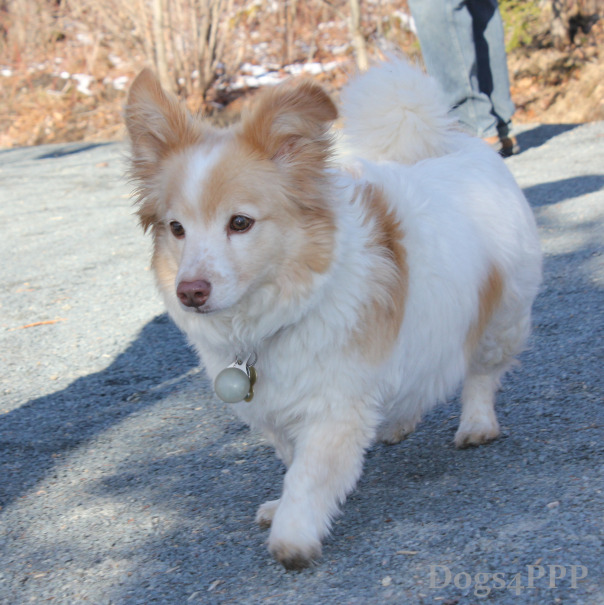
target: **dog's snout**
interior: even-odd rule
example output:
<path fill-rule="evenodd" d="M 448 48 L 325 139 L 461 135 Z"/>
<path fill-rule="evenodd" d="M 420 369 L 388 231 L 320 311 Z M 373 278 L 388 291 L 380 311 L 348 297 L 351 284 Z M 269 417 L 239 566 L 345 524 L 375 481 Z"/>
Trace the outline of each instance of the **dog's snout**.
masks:
<path fill-rule="evenodd" d="M 178 284 L 177 291 L 177 295 L 180 301 L 187 307 L 200 307 L 204 305 L 208 299 L 211 292 L 211 284 L 204 280 L 198 280 L 190 282 L 183 281 Z"/>

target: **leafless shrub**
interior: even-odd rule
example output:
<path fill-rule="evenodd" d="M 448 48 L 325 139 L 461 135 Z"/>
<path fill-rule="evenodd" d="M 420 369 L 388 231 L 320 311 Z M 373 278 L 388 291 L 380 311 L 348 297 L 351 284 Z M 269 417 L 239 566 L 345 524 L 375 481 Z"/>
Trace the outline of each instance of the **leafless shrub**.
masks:
<path fill-rule="evenodd" d="M 549 38 L 555 47 L 560 50 L 574 43 L 578 33 L 588 34 L 595 23 L 602 17 L 603 9 L 600 0 L 540 0 L 541 19 L 547 28 L 545 38 Z"/>
<path fill-rule="evenodd" d="M 4 0 L 0 4 L 0 55 L 13 64 L 19 64 L 33 59 L 39 48 L 52 48 L 61 37 L 60 28 L 56 25 L 61 13 L 60 7 L 53 3 L 43 0 Z"/>
<path fill-rule="evenodd" d="M 64 0 L 63 4 L 72 19 L 87 26 L 92 31 L 99 29 L 106 41 L 128 47 L 144 56 L 147 63 L 154 66 L 164 86 L 185 96 L 199 90 L 203 94 L 212 83 L 222 49 L 227 41 L 228 33 L 227 23 L 233 8 L 233 0 L 135 0 L 129 3 L 118 0 Z"/>
<path fill-rule="evenodd" d="M 355 54 L 350 31 L 350 0 L 158 0 L 0 0 L 0 146 L 83 139 L 96 140 L 119 135 L 122 108 L 128 82 L 145 64 L 153 67 L 160 75 L 164 85 L 184 98 L 192 111 L 201 110 L 217 119 L 235 119 L 242 103 L 232 103 L 257 85 L 249 75 L 256 70 L 244 65 L 253 64 L 285 76 L 290 64 L 314 62 L 329 64 L 329 68 L 315 76 L 332 91 L 336 91 L 354 69 Z M 395 15 L 404 7 L 405 0 L 361 0 L 361 9 L 356 33 L 366 41 L 369 55 L 376 54 L 377 38 L 389 37 L 394 47 L 402 47 L 401 29 Z M 227 105 L 230 110 L 216 117 Z"/>

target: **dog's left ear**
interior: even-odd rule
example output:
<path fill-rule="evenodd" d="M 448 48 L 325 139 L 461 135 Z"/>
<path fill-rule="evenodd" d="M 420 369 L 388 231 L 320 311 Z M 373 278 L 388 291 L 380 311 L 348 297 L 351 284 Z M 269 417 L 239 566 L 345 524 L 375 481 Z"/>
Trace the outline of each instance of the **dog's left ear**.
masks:
<path fill-rule="evenodd" d="M 263 90 L 248 111 L 242 116 L 243 134 L 246 140 L 254 147 L 273 160 L 287 160 L 295 156 L 300 149 L 311 147 L 317 153 L 326 158 L 329 152 L 329 140 L 328 131 L 332 122 L 337 118 L 337 110 L 333 102 L 322 87 L 311 81 L 307 80 L 294 84 L 287 83 Z"/>

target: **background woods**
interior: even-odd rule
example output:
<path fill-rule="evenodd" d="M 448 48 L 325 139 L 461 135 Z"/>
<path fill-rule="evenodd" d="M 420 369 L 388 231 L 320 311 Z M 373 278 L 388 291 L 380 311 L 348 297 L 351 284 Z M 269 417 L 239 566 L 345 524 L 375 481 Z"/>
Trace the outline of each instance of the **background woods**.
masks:
<path fill-rule="evenodd" d="M 165 86 L 181 96 L 193 111 L 202 110 L 218 121 L 230 121 L 238 114 L 242 97 L 255 88 L 293 74 L 310 72 L 334 93 L 358 65 L 362 68 L 373 58 L 396 48 L 419 60 L 419 49 L 405 0 L 131 0 L 0 0 L 0 147 L 6 147 L 72 140 L 99 140 L 121 137 L 121 112 L 128 84 L 143 65 L 153 65 Z M 604 118 L 604 28 L 598 14 L 600 0 L 500 0 L 506 26 L 513 97 L 518 107 L 517 121 L 579 122 Z"/>

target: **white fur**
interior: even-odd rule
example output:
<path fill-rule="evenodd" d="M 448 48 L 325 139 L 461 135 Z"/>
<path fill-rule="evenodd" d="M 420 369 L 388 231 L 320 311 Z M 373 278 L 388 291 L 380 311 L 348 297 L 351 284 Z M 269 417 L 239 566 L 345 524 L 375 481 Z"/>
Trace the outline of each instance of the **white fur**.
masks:
<path fill-rule="evenodd" d="M 326 273 L 314 275 L 305 296 L 286 296 L 272 285 L 272 271 L 305 237 L 293 224 L 287 230 L 260 216 L 250 233 L 225 238 L 224 225 L 233 211 L 261 215 L 262 205 L 229 200 L 209 223 L 182 215 L 176 203 L 167 212 L 185 225 L 188 238 L 167 244 L 180 265 L 179 278 L 212 280 L 212 294 L 207 304 L 212 313 L 198 314 L 182 306 L 171 286 L 161 285 L 169 312 L 196 347 L 212 379 L 240 353 L 256 352 L 258 377 L 253 401 L 232 407 L 243 420 L 266 435 L 288 468 L 281 498 L 260 507 L 257 518 L 261 524 L 272 524 L 268 549 L 288 567 L 305 566 L 320 555 L 322 541 L 337 510 L 360 476 L 365 449 L 378 437 L 393 443 L 406 436 L 429 408 L 453 394 L 465 377 L 461 422 L 455 441 L 461 446 L 483 442 L 498 436 L 493 397 L 500 377 L 523 346 L 529 331 L 531 305 L 539 287 L 541 257 L 535 224 L 527 202 L 501 159 L 480 141 L 456 132 L 439 97 L 434 83 L 406 63 L 393 61 L 377 67 L 350 83 L 343 92 L 346 153 L 330 175 L 329 201 L 335 218 L 333 259 Z M 362 310 L 371 302 L 372 292 L 368 286 L 384 259 L 369 250 L 373 227 L 359 198 L 359 185 L 378 184 L 402 224 L 409 277 L 404 319 L 391 353 L 378 362 L 350 345 L 352 334 L 362 320 Z M 493 265 L 498 268 L 504 283 L 503 296 L 470 360 L 464 349 L 469 330 L 478 319 L 479 291 Z M 180 203 L 194 206 L 206 165 L 192 158 L 196 167 L 179 189 Z"/>
<path fill-rule="evenodd" d="M 457 135 L 441 91 L 436 82 L 418 69 L 403 61 L 394 59 L 374 66 L 341 91 L 341 112 L 346 124 L 342 148 L 353 155 L 361 155 L 374 161 L 389 160 L 407 164 L 411 164 L 429 157 L 436 157 L 452 151 L 456 148 Z"/>

